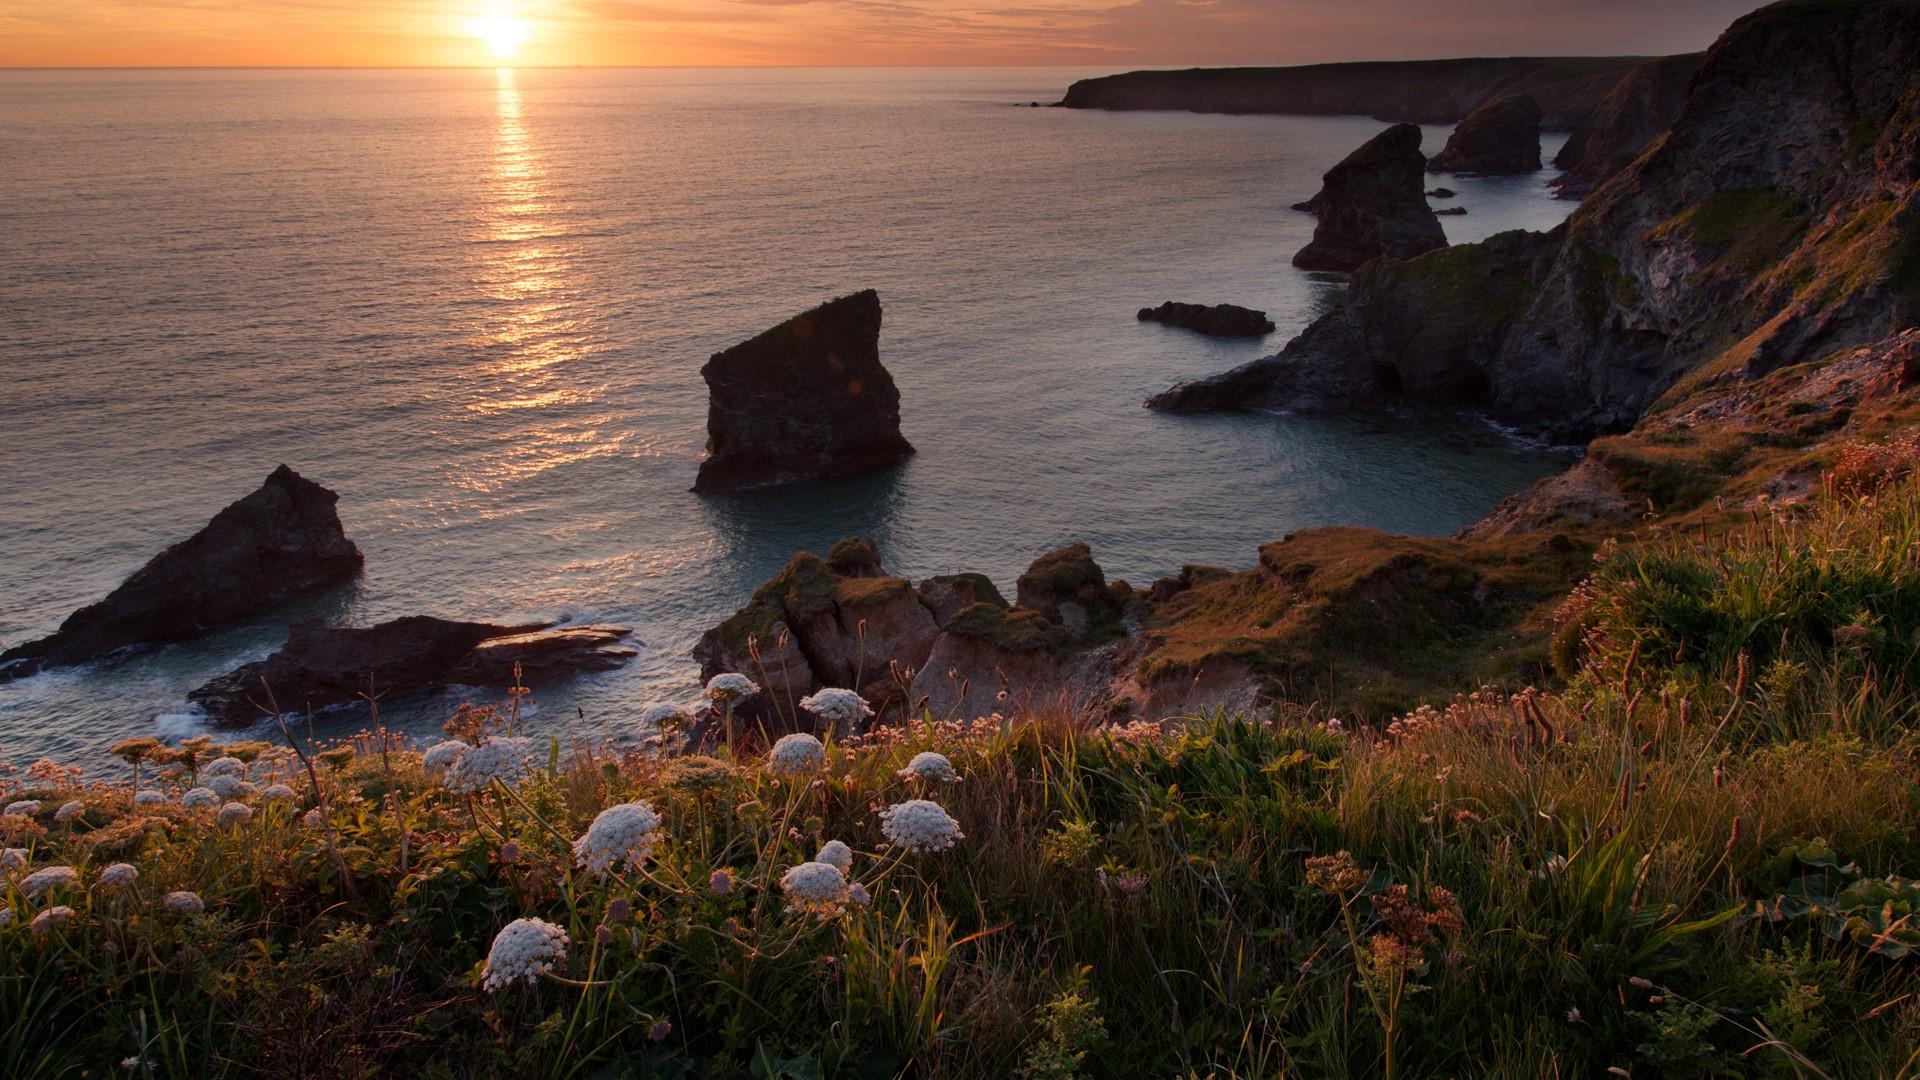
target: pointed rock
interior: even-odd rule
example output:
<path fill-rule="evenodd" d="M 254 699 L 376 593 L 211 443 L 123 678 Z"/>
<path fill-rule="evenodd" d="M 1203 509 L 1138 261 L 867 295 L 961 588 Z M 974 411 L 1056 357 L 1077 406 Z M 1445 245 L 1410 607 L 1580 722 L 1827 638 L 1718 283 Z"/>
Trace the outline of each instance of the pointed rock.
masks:
<path fill-rule="evenodd" d="M 1294 256 L 1292 264 L 1303 269 L 1349 271 L 1382 254 L 1404 259 L 1446 245 L 1446 236 L 1424 196 L 1425 159 L 1420 152 L 1421 130 L 1414 124 L 1401 124 L 1388 128 L 1348 156 L 1325 175 L 1323 190 L 1305 205 L 1320 217 L 1312 242 Z"/>

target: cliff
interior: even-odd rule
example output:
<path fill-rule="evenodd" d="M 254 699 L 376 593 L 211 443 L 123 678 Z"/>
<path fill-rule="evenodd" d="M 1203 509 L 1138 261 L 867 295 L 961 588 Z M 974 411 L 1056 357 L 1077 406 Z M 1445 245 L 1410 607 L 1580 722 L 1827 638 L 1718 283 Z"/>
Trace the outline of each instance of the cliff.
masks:
<path fill-rule="evenodd" d="M 1625 167 L 1673 124 L 1685 103 L 1691 80 L 1706 56 L 1702 52 L 1655 59 L 1635 69 L 1613 87 L 1589 117 L 1574 129 L 1552 163 L 1563 172 L 1553 182 L 1560 197 L 1579 198 Z"/>
<path fill-rule="evenodd" d="M 1274 68 L 1215 68 L 1168 71 L 1137 71 L 1077 81 L 1070 86 L 1062 103 L 1065 107 L 1116 110 L 1161 110 L 1253 114 L 1364 115 L 1387 121 L 1441 124 L 1457 122 L 1484 102 L 1511 95 L 1531 95 L 1543 110 L 1542 127 L 1555 131 L 1573 131 L 1603 102 L 1621 78 L 1646 63 L 1646 58 L 1519 57 L 1338 63 Z"/>

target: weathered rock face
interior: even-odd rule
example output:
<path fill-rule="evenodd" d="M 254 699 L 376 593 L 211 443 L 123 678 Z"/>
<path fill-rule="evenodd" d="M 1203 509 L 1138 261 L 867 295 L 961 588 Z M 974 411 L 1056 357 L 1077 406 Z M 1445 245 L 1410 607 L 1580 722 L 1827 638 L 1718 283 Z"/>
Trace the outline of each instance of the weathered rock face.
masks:
<path fill-rule="evenodd" d="M 1596 110 L 1574 130 L 1553 161 L 1564 172 L 1552 182 L 1561 198 L 1579 198 L 1622 169 L 1672 126 L 1684 106 L 1691 81 L 1706 56 L 1700 52 L 1656 59 L 1633 70 L 1611 90 Z"/>
<path fill-rule="evenodd" d="M 708 455 L 700 465 L 695 491 L 737 490 L 886 469 L 914 451 L 900 432 L 900 393 L 877 353 L 882 311 L 876 292 L 868 290 L 829 302 L 711 358 L 701 371 L 710 391 Z"/>
<path fill-rule="evenodd" d="M 975 573 L 959 573 L 936 576 L 921 583 L 916 587 L 923 601 L 932 611 L 937 625 L 943 629 L 962 611 L 980 602 L 1004 609 L 1009 606 L 995 585 L 983 575 Z"/>
<path fill-rule="evenodd" d="M 101 601 L 74 612 L 53 635 L 0 653 L 0 681 L 46 668 L 85 662 L 128 647 L 182 640 L 211 627 L 266 608 L 286 598 L 346 580 L 360 569 L 364 557 L 345 535 L 335 509 L 337 495 L 282 465 L 255 492 L 223 509 L 195 535 L 161 552 Z"/>
<path fill-rule="evenodd" d="M 914 678 L 909 696 L 936 718 L 972 719 L 998 711 L 1004 714 L 1054 694 L 1068 692 L 1070 634 L 1035 611 L 980 603 L 960 612 L 938 637 L 928 660 Z"/>
<path fill-rule="evenodd" d="M 632 633 L 628 628 L 593 625 L 555 627 L 551 624 L 500 625 L 411 616 L 364 628 L 331 627 L 313 623 L 294 624 L 285 645 L 264 660 L 245 665 L 190 692 L 189 699 L 203 708 L 217 725 L 243 725 L 267 715 L 267 687 L 283 712 L 296 713 L 350 703 L 369 691 L 420 692 L 451 684 L 507 686 L 518 663 L 529 686 L 577 673 L 610 670 L 628 662 L 638 651 L 622 642 Z"/>
<path fill-rule="evenodd" d="M 1157 307 L 1139 309 L 1138 319 L 1186 329 L 1209 336 L 1235 338 L 1263 336 L 1275 330 L 1275 324 L 1262 312 L 1230 304 L 1205 305 L 1168 301 Z"/>
<path fill-rule="evenodd" d="M 1421 132 L 1417 125 L 1401 124 L 1387 129 L 1348 156 L 1325 175 L 1323 190 L 1305 205 L 1320 218 L 1311 242 L 1293 257 L 1293 265 L 1310 270 L 1353 270 L 1381 255 L 1406 258 L 1447 245 L 1445 234 L 1423 195 L 1425 160 L 1420 152 Z"/>
<path fill-rule="evenodd" d="M 1086 543 L 1075 543 L 1048 553 L 1035 560 L 1016 582 L 1016 606 L 1037 613 L 1067 632 L 1069 639 L 1077 643 L 1112 637 L 1118 632 L 1123 602 L 1109 585 Z"/>
<path fill-rule="evenodd" d="M 1766 8 L 1737 22 L 1708 53 L 1672 131 L 1586 199 L 1562 228 L 1531 238 L 1503 237 L 1361 272 L 1343 302 L 1275 357 L 1155 397 L 1149 405 L 1171 409 L 1274 407 L 1319 411 L 1370 405 L 1433 385 L 1511 425 L 1564 443 L 1624 430 L 1683 378 L 1755 378 L 1786 362 L 1873 340 L 1913 323 L 1920 312 L 1920 87 L 1906 74 L 1920 66 L 1920 5 L 1885 2 L 1853 5 L 1785 5 Z"/>
<path fill-rule="evenodd" d="M 1499 98 L 1482 105 L 1462 119 L 1441 151 L 1427 162 L 1428 172 L 1493 175 L 1510 175 L 1538 171 L 1541 167 L 1540 144 L 1541 112 L 1538 102 L 1531 95 L 1514 95 Z"/>

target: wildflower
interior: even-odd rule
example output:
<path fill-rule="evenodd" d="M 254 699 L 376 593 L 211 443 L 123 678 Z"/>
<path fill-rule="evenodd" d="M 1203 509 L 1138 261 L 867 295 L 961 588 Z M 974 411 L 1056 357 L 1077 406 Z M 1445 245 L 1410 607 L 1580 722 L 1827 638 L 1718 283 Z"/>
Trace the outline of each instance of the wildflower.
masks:
<path fill-rule="evenodd" d="M 246 767 L 245 763 L 236 757 L 228 756 L 222 756 L 210 762 L 200 769 L 201 778 L 215 778 L 224 776 L 239 777 L 244 774 Z"/>
<path fill-rule="evenodd" d="M 716 758 L 702 755 L 695 755 L 674 760 L 665 775 L 667 783 L 684 791 L 701 792 L 717 790 L 734 781 L 735 773 L 732 767 Z"/>
<path fill-rule="evenodd" d="M 98 882 L 100 886 L 108 888 L 120 888 L 132 885 L 138 878 L 137 868 L 127 863 L 115 863 L 104 868 L 99 875 Z"/>
<path fill-rule="evenodd" d="M 191 809 L 208 808 L 221 804 L 220 796 L 211 789 L 204 787 L 197 787 L 184 792 L 180 799 L 180 804 L 184 807 Z"/>
<path fill-rule="evenodd" d="M 1309 858 L 1305 863 L 1307 881 L 1309 885 L 1331 895 L 1339 895 L 1354 891 L 1366 883 L 1368 876 L 1354 862 L 1349 852 L 1343 850 L 1334 855 Z"/>
<path fill-rule="evenodd" d="M 853 852 L 845 843 L 836 839 L 826 842 L 816 855 L 814 861 L 828 864 L 836 867 L 844 874 L 850 873 L 853 860 Z"/>
<path fill-rule="evenodd" d="M 896 775 L 906 779 L 916 779 L 931 782 L 957 782 L 960 777 L 949 759 L 940 753 L 929 751 L 925 751 L 915 755 L 904 768 L 898 770 Z"/>
<path fill-rule="evenodd" d="M 217 824 L 222 827 L 232 827 L 246 824 L 251 818 L 253 814 L 252 808 L 243 803 L 235 802 L 228 802 L 222 807 L 217 816 Z"/>
<path fill-rule="evenodd" d="M 615 898 L 607 904 L 605 920 L 610 923 L 622 922 L 631 916 L 632 912 L 631 902 L 623 898 Z"/>
<path fill-rule="evenodd" d="M 204 913 L 205 907 L 202 898 L 194 891 L 180 890 L 167 893 L 163 898 L 162 903 L 165 910 L 177 914 L 189 915 Z"/>
<path fill-rule="evenodd" d="M 731 891 L 733 884 L 733 877 L 727 869 L 716 869 L 710 874 L 709 883 L 710 890 L 718 895 L 726 895 Z"/>
<path fill-rule="evenodd" d="M 851 728 L 864 719 L 873 715 L 872 710 L 859 694 L 852 690 L 836 688 L 826 688 L 800 700 L 799 706 L 828 722 Z"/>
<path fill-rule="evenodd" d="M 152 789 L 145 789 L 136 793 L 132 801 L 136 806 L 157 805 L 165 804 L 168 800 L 164 792 Z"/>
<path fill-rule="evenodd" d="M 759 686 L 743 675 L 735 673 L 723 673 L 714 676 L 706 685 L 706 695 L 717 704 L 725 705 L 759 692 Z"/>
<path fill-rule="evenodd" d="M 520 980 L 531 984 L 541 975 L 564 965 L 570 940 L 564 930 L 554 924 L 535 918 L 521 918 L 508 923 L 494 938 L 483 971 L 482 986 L 489 991 L 504 990 Z"/>
<path fill-rule="evenodd" d="M 73 800 L 64 804 L 56 810 L 53 820 L 57 825 L 65 825 L 80 817 L 86 809 L 86 804 L 80 800 Z"/>
<path fill-rule="evenodd" d="M 221 799 L 231 801 L 252 794 L 256 791 L 255 785 L 232 775 L 219 775 L 208 779 L 204 786 Z"/>
<path fill-rule="evenodd" d="M 473 793 L 483 790 L 496 780 L 510 788 L 531 773 L 533 766 L 533 754 L 530 740 L 524 737 L 492 736 L 459 756 L 448 768 L 445 775 L 445 784 L 448 790 L 458 793 Z"/>
<path fill-rule="evenodd" d="M 1572 1024 L 1578 1024 L 1582 1022 L 1582 1013 L 1578 1007 L 1573 1007 L 1568 1009 L 1565 1015 L 1567 1023 Z"/>
<path fill-rule="evenodd" d="M 825 747 L 816 737 L 805 733 L 795 733 L 784 736 L 775 743 L 769 754 L 769 767 L 776 775 L 791 776 L 815 772 L 825 767 L 826 762 Z"/>
<path fill-rule="evenodd" d="M 261 791 L 261 797 L 268 802 L 292 802 L 297 800 L 297 794 L 291 786 L 281 783 L 276 783 Z"/>
<path fill-rule="evenodd" d="M 3 812 L 5 816 L 12 816 L 16 815 L 28 817 L 33 817 L 38 815 L 41 809 L 41 802 L 37 800 L 20 800 L 7 804 Z"/>
<path fill-rule="evenodd" d="M 639 735 L 642 741 L 651 742 L 666 733 L 672 733 L 686 726 L 690 718 L 689 711 L 681 706 L 669 703 L 654 703 L 644 708 L 639 719 Z"/>
<path fill-rule="evenodd" d="M 573 843 L 573 853 L 579 865 L 591 872 L 605 874 L 614 864 L 623 862 L 628 869 L 637 869 L 646 861 L 659 837 L 662 818 L 645 799 L 609 807 L 598 814 L 585 833 Z"/>
<path fill-rule="evenodd" d="M 75 918 L 76 913 L 71 906 L 59 905 L 41 911 L 29 924 L 29 929 L 36 934 L 43 934 L 68 924 Z"/>
<path fill-rule="evenodd" d="M 613 942 L 614 938 L 612 929 L 603 923 L 597 926 L 595 930 L 595 940 L 596 946 L 603 948 L 610 946 Z"/>
<path fill-rule="evenodd" d="M 849 886 L 848 902 L 854 905 L 862 907 L 868 906 L 871 902 L 871 896 L 865 886 L 859 883 L 854 883 Z"/>
<path fill-rule="evenodd" d="M 907 800 L 880 812 L 882 833 L 893 843 L 915 852 L 944 851 L 964 837 L 957 822 L 938 804 L 926 799 Z"/>
<path fill-rule="evenodd" d="M 849 898 L 849 887 L 844 875 L 838 867 L 824 862 L 806 862 L 789 869 L 781 878 L 781 887 L 788 899 L 788 911 L 814 912 L 824 917 L 839 912 Z"/>
<path fill-rule="evenodd" d="M 57 888 L 71 887 L 77 884 L 78 876 L 73 867 L 61 865 L 45 867 L 28 875 L 19 882 L 19 889 L 23 897 L 30 901 L 37 900 Z"/>
<path fill-rule="evenodd" d="M 650 1026 L 648 1033 L 648 1040 L 655 1042 L 663 1041 L 671 1034 L 672 1026 L 668 1020 L 662 1019 Z"/>
<path fill-rule="evenodd" d="M 302 824 L 308 827 L 317 827 L 325 823 L 325 817 L 319 808 L 314 808 L 306 812 L 302 817 Z"/>
<path fill-rule="evenodd" d="M 28 863 L 28 850 L 24 848 L 5 848 L 0 850 L 0 870 L 10 870 L 22 868 Z"/>
<path fill-rule="evenodd" d="M 471 747 L 466 742 L 459 740 L 445 740 L 428 748 L 422 755 L 422 766 L 426 774 L 431 777 L 445 774 Z"/>

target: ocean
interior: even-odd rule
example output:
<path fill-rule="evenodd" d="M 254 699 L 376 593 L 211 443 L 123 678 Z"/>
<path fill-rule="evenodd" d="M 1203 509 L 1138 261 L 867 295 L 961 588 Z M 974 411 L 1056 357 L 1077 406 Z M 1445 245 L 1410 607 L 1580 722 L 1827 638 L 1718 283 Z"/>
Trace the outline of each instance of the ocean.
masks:
<path fill-rule="evenodd" d="M 407 614 L 626 623 L 646 645 L 628 669 L 535 690 L 534 731 L 597 737 L 629 729 L 645 702 L 693 696 L 692 642 L 797 551 L 870 536 L 893 571 L 911 577 L 975 569 L 1010 587 L 1032 557 L 1084 539 L 1109 575 L 1143 585 L 1188 563 L 1251 566 L 1258 545 L 1305 527 L 1346 523 L 1435 536 L 1456 530 L 1567 460 L 1463 417 L 1159 416 L 1140 407 L 1152 391 L 1274 351 L 1339 295 L 1339 277 L 1296 272 L 1287 262 L 1313 224 L 1287 206 L 1316 192 L 1320 173 L 1383 126 L 1365 118 L 1249 117 L 1033 109 L 1090 69 L 934 69 L 0 72 L 0 643 L 37 638 L 285 463 L 340 493 L 340 517 L 368 560 L 355 585 L 159 651 L 0 685 L 0 756 L 94 762 L 117 737 L 199 731 L 186 691 L 279 645 L 291 619 L 316 616 L 362 624 Z M 920 452 L 893 474 L 722 498 L 689 492 L 705 436 L 704 359 L 818 302 L 872 286 L 886 305 L 881 354 L 902 390 L 903 431 Z M 1453 241 L 1557 224 L 1572 206 L 1547 197 L 1544 174 L 1516 179 L 1446 179 L 1470 214 L 1441 219 Z M 1135 321 L 1136 308 L 1170 299 L 1265 308 L 1280 329 L 1262 342 L 1222 342 Z M 388 723 L 425 736 L 457 699 L 490 700 L 497 687 L 381 704 Z M 363 710 L 322 717 L 322 736 L 364 727 Z"/>

